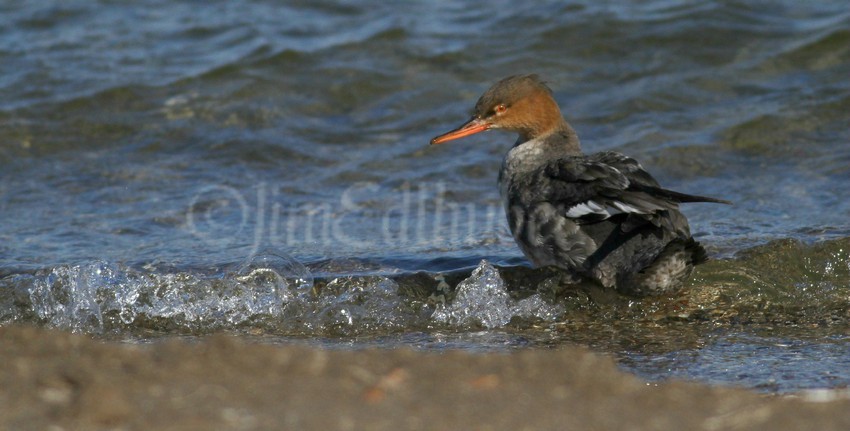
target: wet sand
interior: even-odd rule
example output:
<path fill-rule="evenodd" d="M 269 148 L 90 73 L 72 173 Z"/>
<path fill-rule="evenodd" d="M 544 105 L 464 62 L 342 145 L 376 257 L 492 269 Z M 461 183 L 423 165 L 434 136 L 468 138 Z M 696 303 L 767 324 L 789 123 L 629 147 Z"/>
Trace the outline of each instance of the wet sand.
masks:
<path fill-rule="evenodd" d="M 744 390 L 681 382 L 649 384 L 618 370 L 610 359 L 577 347 L 553 351 L 529 350 L 506 354 L 481 354 L 453 351 L 442 353 L 395 350 L 338 351 L 299 346 L 275 346 L 251 344 L 230 336 L 212 336 L 197 342 L 174 340 L 148 345 L 129 345 L 96 341 L 84 336 L 27 327 L 0 327 L 0 430 L 53 429 L 202 430 L 217 429 L 394 430 L 405 429 L 536 430 L 540 429 L 625 430 L 850 429 L 850 400 L 814 402 L 798 397 L 767 396 Z"/>

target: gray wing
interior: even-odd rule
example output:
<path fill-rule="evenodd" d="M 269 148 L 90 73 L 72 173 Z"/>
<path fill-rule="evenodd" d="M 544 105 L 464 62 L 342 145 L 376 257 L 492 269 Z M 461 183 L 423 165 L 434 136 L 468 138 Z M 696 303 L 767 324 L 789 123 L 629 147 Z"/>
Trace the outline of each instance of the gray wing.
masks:
<path fill-rule="evenodd" d="M 681 225 L 677 204 L 684 202 L 726 202 L 711 198 L 685 194 L 661 188 L 658 183 L 636 160 L 616 152 L 604 152 L 586 156 L 569 157 L 552 161 L 534 174 L 541 186 L 537 188 L 539 195 L 535 198 L 551 202 L 557 202 L 564 211 L 564 215 L 581 223 L 594 222 L 625 214 L 624 228 L 645 222 L 674 231 L 687 232 L 687 224 Z"/>

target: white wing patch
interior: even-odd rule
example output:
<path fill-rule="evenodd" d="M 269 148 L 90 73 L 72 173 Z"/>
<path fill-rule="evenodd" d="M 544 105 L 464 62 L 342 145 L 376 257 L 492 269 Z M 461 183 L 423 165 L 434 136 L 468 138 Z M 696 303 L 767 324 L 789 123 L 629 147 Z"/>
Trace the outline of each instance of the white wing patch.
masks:
<path fill-rule="evenodd" d="M 616 201 L 612 201 L 611 204 L 621 212 L 632 213 L 646 213 L 646 212 L 629 205 L 622 202 Z"/>
<path fill-rule="evenodd" d="M 587 201 L 576 205 L 568 209 L 565 215 L 569 218 L 579 218 L 586 215 L 593 214 L 602 215 L 606 218 L 618 213 L 623 212 L 614 208 L 610 208 L 604 205 L 598 203 L 592 200 Z"/>
<path fill-rule="evenodd" d="M 575 205 L 567 210 L 566 217 L 571 218 L 580 218 L 587 215 L 593 214 L 602 216 L 607 218 L 617 214 L 625 213 L 648 214 L 647 210 L 642 210 L 631 205 L 619 201 L 613 200 L 606 204 L 601 204 L 592 200 Z"/>

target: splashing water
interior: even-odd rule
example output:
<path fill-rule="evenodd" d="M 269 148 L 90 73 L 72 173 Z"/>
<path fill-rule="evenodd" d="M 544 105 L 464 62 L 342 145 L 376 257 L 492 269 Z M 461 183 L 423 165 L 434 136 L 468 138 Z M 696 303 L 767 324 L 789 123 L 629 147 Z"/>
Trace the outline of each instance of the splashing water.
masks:
<path fill-rule="evenodd" d="M 57 267 L 42 276 L 30 276 L 27 294 L 37 318 L 51 326 L 78 332 L 100 333 L 105 330 L 143 324 L 144 320 L 164 320 L 188 329 L 213 329 L 238 325 L 260 317 L 275 317 L 285 314 L 289 305 L 312 290 L 313 281 L 309 271 L 294 259 L 274 254 L 260 254 L 234 272 L 221 276 L 203 276 L 189 273 L 167 274 L 142 273 L 111 263 L 100 261 L 85 265 Z"/>
<path fill-rule="evenodd" d="M 2 321 L 36 320 L 48 326 L 79 332 L 96 333 L 119 333 L 133 329 L 173 330 L 195 332 L 257 327 L 280 334 L 346 336 L 392 332 L 425 330 L 437 324 L 463 328 L 481 326 L 489 329 L 503 327 L 514 318 L 553 321 L 564 315 L 564 305 L 547 303 L 537 293 L 519 301 L 512 298 L 497 269 L 484 260 L 468 278 L 458 284 L 455 298 L 450 304 L 433 304 L 403 295 L 396 281 L 381 275 L 335 277 L 315 284 L 310 270 L 288 256 L 266 252 L 258 255 L 242 266 L 216 274 L 143 272 L 105 261 L 75 266 L 62 266 L 32 275 L 21 274 L 2 280 L 15 286 L 13 298 L 5 297 L 0 303 L 16 303 L 17 307 L 5 308 L 0 315 Z"/>
<path fill-rule="evenodd" d="M 439 304 L 431 318 L 438 322 L 464 327 L 479 325 L 489 329 L 505 326 L 515 317 L 524 318 L 533 318 L 549 321 L 555 320 L 564 314 L 564 307 L 559 304 L 548 304 L 537 294 L 518 301 L 511 298 L 504 281 L 499 274 L 498 270 L 483 259 L 471 276 L 458 285 L 456 295 L 453 302 L 447 305 Z"/>

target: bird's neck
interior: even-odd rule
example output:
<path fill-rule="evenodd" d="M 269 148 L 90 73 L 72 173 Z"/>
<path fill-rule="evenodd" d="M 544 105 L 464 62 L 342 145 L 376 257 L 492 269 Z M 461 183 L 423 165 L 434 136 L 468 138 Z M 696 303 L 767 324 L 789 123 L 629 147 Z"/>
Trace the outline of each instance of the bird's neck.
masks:
<path fill-rule="evenodd" d="M 515 144 L 505 157 L 500 175 L 500 184 L 505 178 L 510 179 L 528 172 L 535 171 L 541 167 L 546 165 L 554 160 L 581 154 L 579 140 L 575 131 L 564 121 L 559 127 L 547 133 L 529 137 L 521 133 Z"/>
<path fill-rule="evenodd" d="M 525 145 L 534 146 L 552 156 L 568 156 L 581 154 L 581 150 L 580 141 L 576 132 L 562 117 L 560 120 L 547 129 L 536 133 L 520 133 L 514 147 Z"/>

